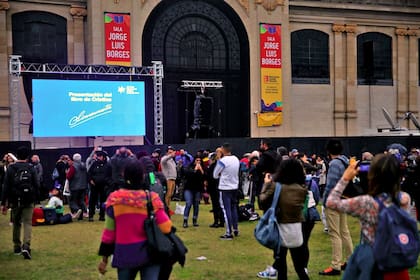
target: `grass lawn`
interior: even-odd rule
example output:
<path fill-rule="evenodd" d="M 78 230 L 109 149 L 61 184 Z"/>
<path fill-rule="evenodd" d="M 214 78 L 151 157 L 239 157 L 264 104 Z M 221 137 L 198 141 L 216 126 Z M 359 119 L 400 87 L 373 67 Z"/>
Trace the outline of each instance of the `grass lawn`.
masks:
<path fill-rule="evenodd" d="M 44 226 L 33 227 L 32 244 L 32 260 L 24 260 L 22 256 L 13 255 L 12 228 L 9 224 L 9 216 L 0 215 L 0 279 L 58 279 L 62 280 L 71 279 L 117 279 L 115 269 L 109 267 L 106 275 L 101 278 L 96 268 L 100 258 L 97 254 L 103 223 L 96 220 L 92 224 L 86 220 L 64 225 Z M 200 204 L 199 227 L 182 228 L 182 217 L 178 215 L 173 216 L 173 221 L 178 230 L 178 234 L 185 242 L 189 250 L 185 267 L 175 266 L 171 278 L 172 280 L 187 279 L 197 280 L 202 279 L 210 280 L 229 279 L 257 279 L 256 273 L 272 263 L 272 253 L 257 243 L 253 236 L 253 232 L 256 222 L 243 222 L 239 224 L 240 236 L 232 241 L 225 241 L 219 240 L 219 236 L 224 233 L 224 229 L 214 229 L 207 226 L 212 223 L 212 215 L 209 211 L 211 206 Z M 317 275 L 319 271 L 329 266 L 331 251 L 329 237 L 323 231 L 322 223 L 318 223 L 313 230 L 310 242 L 310 250 L 311 254 L 309 268 L 311 279 L 340 279 L 341 277 L 324 277 Z M 359 228 L 358 223 L 354 218 L 348 218 L 355 246 L 359 240 Z M 289 256 L 288 270 L 290 279 L 298 279 L 295 273 Z M 410 271 L 411 279 L 420 279 L 420 268 L 415 268 Z M 200 256 L 205 256 L 206 260 L 196 260 Z M 172 207 L 176 207 L 174 201 Z"/>

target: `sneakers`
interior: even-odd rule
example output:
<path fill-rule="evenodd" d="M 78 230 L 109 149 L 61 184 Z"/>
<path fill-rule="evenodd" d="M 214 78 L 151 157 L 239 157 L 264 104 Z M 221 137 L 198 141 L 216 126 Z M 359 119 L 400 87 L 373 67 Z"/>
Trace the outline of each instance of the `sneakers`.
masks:
<path fill-rule="evenodd" d="M 224 240 L 233 240 L 233 236 L 228 234 L 225 234 L 219 237 L 221 238 L 219 239 Z"/>
<path fill-rule="evenodd" d="M 30 246 L 25 246 L 25 245 L 22 247 L 22 251 L 21 251 L 24 258 L 25 259 L 31 259 L 31 251 L 29 247 Z"/>
<path fill-rule="evenodd" d="M 17 255 L 21 255 L 22 251 L 23 250 L 19 247 L 15 247 L 14 250 L 14 254 Z"/>
<path fill-rule="evenodd" d="M 72 214 L 71 215 L 72 219 L 78 219 L 82 213 L 82 211 L 80 208 L 76 213 Z"/>
<path fill-rule="evenodd" d="M 214 228 L 218 228 L 219 226 L 220 225 L 216 223 L 212 223 L 214 224 L 209 225 L 209 227 Z"/>
<path fill-rule="evenodd" d="M 260 217 L 259 217 L 258 213 L 252 213 L 250 219 L 249 217 L 249 221 L 254 221 L 259 220 Z"/>
<path fill-rule="evenodd" d="M 328 267 L 328 268 L 320 272 L 319 271 L 319 275 L 329 276 L 333 276 L 340 275 L 342 271 L 331 268 L 333 267 Z"/>
<path fill-rule="evenodd" d="M 239 231 L 238 230 L 234 230 L 233 232 L 235 237 L 238 237 L 239 235 Z"/>
<path fill-rule="evenodd" d="M 262 271 L 257 273 L 257 277 L 264 279 L 277 279 L 277 270 L 275 269 L 271 266 L 267 266 L 266 270 Z"/>

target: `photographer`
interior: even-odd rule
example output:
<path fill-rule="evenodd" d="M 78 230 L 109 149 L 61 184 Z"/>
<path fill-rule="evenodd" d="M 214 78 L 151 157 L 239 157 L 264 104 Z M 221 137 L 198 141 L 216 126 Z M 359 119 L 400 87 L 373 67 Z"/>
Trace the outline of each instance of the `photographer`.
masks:
<path fill-rule="evenodd" d="M 369 185 L 368 194 L 358 196 L 348 199 L 341 199 L 342 194 L 348 184 L 359 172 L 360 168 L 356 161 L 350 163 L 341 178 L 331 192 L 326 202 L 326 206 L 331 209 L 360 218 L 361 230 L 361 243 L 373 245 L 376 237 L 376 230 L 378 225 L 379 203 L 375 198 L 380 200 L 386 205 L 391 204 L 393 200 L 398 199 L 401 208 L 408 209 L 410 198 L 408 194 L 400 191 L 401 170 L 399 161 L 395 155 L 389 153 L 376 155 L 373 159 L 368 173 Z M 367 263 L 363 265 L 363 270 L 361 274 L 369 277 L 369 279 L 397 279 L 402 280 L 409 279 L 408 269 L 404 269 L 399 271 L 385 272 L 375 269 Z M 345 274 L 356 271 L 350 263 Z M 353 276 L 346 279 L 356 279 Z M 354 266 L 357 263 L 353 262 Z"/>
<path fill-rule="evenodd" d="M 125 147 L 120 147 L 112 157 L 110 161 L 112 172 L 112 186 L 108 194 L 113 191 L 117 190 L 123 186 L 124 184 L 124 180 L 123 176 L 125 167 L 129 162 L 136 160 L 135 156 L 130 150 Z"/>

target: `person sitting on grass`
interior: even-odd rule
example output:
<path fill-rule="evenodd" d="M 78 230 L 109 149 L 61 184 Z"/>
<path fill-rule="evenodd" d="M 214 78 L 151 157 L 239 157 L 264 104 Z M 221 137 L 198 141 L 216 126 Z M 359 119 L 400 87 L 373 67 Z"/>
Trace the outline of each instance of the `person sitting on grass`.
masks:
<path fill-rule="evenodd" d="M 45 209 L 51 208 L 56 210 L 57 217 L 55 221 L 55 224 L 64 224 L 72 222 L 73 219 L 78 219 L 82 213 L 82 211 L 80 208 L 76 213 L 72 214 L 70 213 L 64 214 L 64 210 L 63 201 L 59 198 L 61 186 L 57 184 L 49 191 L 50 198 L 46 206 L 42 207 Z"/>

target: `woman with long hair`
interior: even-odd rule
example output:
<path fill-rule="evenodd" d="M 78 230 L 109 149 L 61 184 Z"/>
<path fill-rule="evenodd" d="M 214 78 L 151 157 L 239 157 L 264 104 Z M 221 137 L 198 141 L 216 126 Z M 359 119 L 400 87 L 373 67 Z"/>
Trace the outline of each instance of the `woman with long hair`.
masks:
<path fill-rule="evenodd" d="M 361 226 L 361 244 L 366 244 L 373 245 L 375 241 L 376 230 L 378 223 L 378 218 L 380 205 L 375 198 L 380 200 L 386 206 L 394 202 L 398 203 L 403 208 L 408 208 L 410 204 L 410 198 L 408 194 L 400 191 L 400 186 L 402 175 L 400 163 L 394 154 L 377 154 L 372 161 L 368 173 L 368 194 L 362 195 L 347 199 L 342 199 L 341 196 L 348 184 L 358 173 L 358 169 L 357 162 L 351 162 L 343 174 L 341 178 L 328 197 L 326 206 L 332 209 L 352 215 L 359 218 Z M 370 279 L 380 279 L 389 280 L 393 279 L 403 280 L 410 279 L 407 268 L 401 271 L 391 272 L 381 272 L 374 268 Z"/>

